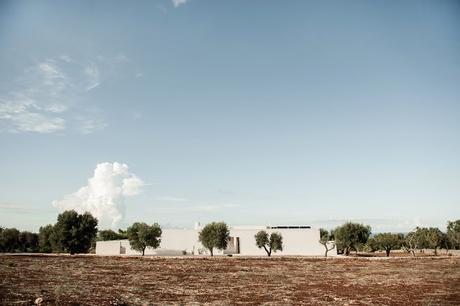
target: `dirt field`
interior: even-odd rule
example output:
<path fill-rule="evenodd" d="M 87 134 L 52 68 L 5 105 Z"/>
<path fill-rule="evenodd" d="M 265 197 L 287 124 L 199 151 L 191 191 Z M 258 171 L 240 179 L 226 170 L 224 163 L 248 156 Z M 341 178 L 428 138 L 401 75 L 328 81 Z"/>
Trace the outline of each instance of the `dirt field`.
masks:
<path fill-rule="evenodd" d="M 333 305 L 460 305 L 460 257 L 441 257 L 375 259 L 357 258 L 346 259 L 282 258 L 174 258 L 156 257 L 152 258 L 79 256 L 0 256 L 0 305 L 31 305 L 38 296 L 43 298 L 43 305 L 107 305 L 220 304 Z"/>

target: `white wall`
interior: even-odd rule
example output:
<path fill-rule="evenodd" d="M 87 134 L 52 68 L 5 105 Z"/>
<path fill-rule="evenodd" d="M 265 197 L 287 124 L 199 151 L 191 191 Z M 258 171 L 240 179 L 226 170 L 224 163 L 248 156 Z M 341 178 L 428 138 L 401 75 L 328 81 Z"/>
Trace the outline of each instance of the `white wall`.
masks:
<path fill-rule="evenodd" d="M 234 254 L 234 256 L 242 255 L 255 256 L 266 256 L 265 250 L 257 248 L 254 236 L 260 230 L 266 230 L 269 234 L 272 232 L 280 232 L 283 238 L 283 251 L 274 253 L 271 255 L 287 255 L 322 256 L 324 253 L 324 248 L 319 242 L 320 235 L 318 229 L 266 229 L 266 227 L 238 228 L 230 228 L 230 237 L 239 237 L 240 249 L 240 254 Z M 203 254 L 209 254 L 208 250 L 204 249 L 200 242 L 198 241 L 199 229 L 163 229 L 160 246 L 157 250 L 146 248 L 145 255 L 183 255 L 184 250 L 188 254 L 192 254 L 196 255 Z M 96 245 L 96 254 L 101 255 L 120 255 L 120 249 L 125 249 L 125 255 L 140 255 L 141 253 L 131 249 L 128 240 L 117 240 L 115 241 L 98 241 Z M 224 254 L 222 251 L 215 250 L 214 255 Z M 336 254 L 335 250 L 328 252 L 332 256 Z"/>
<path fill-rule="evenodd" d="M 236 229 L 230 229 L 230 235 L 233 236 L 240 237 L 240 251 L 241 255 L 257 255 L 261 256 L 266 255 L 265 249 L 259 249 L 255 244 L 255 234 L 260 230 L 264 229 L 267 233 L 278 232 L 283 236 L 283 251 L 274 253 L 272 255 L 315 255 L 324 255 L 324 247 L 319 243 L 320 235 L 318 229 L 265 229 L 261 228 L 259 229 L 244 229 L 240 230 Z"/>

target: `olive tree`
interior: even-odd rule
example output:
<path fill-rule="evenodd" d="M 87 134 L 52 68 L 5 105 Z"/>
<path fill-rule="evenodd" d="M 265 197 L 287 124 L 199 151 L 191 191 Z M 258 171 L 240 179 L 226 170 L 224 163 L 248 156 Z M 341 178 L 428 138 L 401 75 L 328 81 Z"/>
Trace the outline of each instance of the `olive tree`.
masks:
<path fill-rule="evenodd" d="M 63 249 L 59 241 L 53 225 L 50 224 L 39 228 L 38 241 L 39 247 L 39 251 L 45 253 L 57 252 L 61 252 L 64 250 Z"/>
<path fill-rule="evenodd" d="M 20 251 L 23 252 L 37 252 L 39 248 L 38 247 L 38 234 L 27 231 L 23 231 L 19 233 L 19 237 Z"/>
<path fill-rule="evenodd" d="M 415 230 L 415 231 L 410 232 L 404 237 L 403 246 L 407 251 L 407 252 L 411 253 L 414 258 L 416 256 L 415 251 L 421 248 L 424 243 L 423 238 L 419 231 Z"/>
<path fill-rule="evenodd" d="M 199 240 L 205 248 L 210 251 L 211 256 L 213 256 L 213 252 L 214 248 L 221 250 L 227 249 L 228 242 L 230 238 L 230 235 L 228 227 L 225 222 L 213 222 L 208 224 L 200 231 L 199 236 Z"/>
<path fill-rule="evenodd" d="M 19 237 L 20 235 L 20 231 L 15 228 L 5 228 L 0 231 L 0 252 L 16 252 L 20 250 L 21 248 Z"/>
<path fill-rule="evenodd" d="M 258 248 L 264 248 L 264 249 L 269 257 L 270 257 L 272 252 L 281 251 L 283 250 L 283 241 L 282 236 L 280 233 L 274 232 L 269 235 L 266 231 L 262 230 L 255 234 L 255 236 L 256 244 Z"/>
<path fill-rule="evenodd" d="M 437 249 L 441 247 L 445 239 L 443 234 L 439 228 L 429 227 L 431 228 L 428 228 L 424 229 L 425 233 L 424 232 L 425 236 L 427 247 L 434 250 L 434 255 L 437 256 Z"/>
<path fill-rule="evenodd" d="M 154 249 L 158 248 L 161 242 L 161 238 L 162 232 L 161 227 L 156 223 L 150 226 L 145 223 L 136 222 L 132 226 L 128 227 L 127 231 L 127 236 L 129 240 L 130 245 L 132 249 L 142 252 L 142 256 L 144 256 L 146 247 L 150 247 Z"/>
<path fill-rule="evenodd" d="M 450 243 L 452 248 L 456 249 L 460 249 L 460 220 L 455 220 L 457 221 L 449 221 L 447 227 L 447 237 Z"/>
<path fill-rule="evenodd" d="M 356 250 L 361 246 L 366 243 L 371 233 L 371 229 L 370 226 L 357 223 L 348 222 L 334 229 L 333 233 L 338 250 L 339 249 L 343 250 L 344 254 L 348 256 L 351 250 Z"/>
<path fill-rule="evenodd" d="M 404 238 L 405 237 L 401 234 L 387 233 L 380 233 L 375 235 L 372 239 L 373 239 L 373 245 L 379 250 L 383 250 L 386 252 L 386 256 L 389 257 L 391 250 L 399 248 L 401 248 Z"/>
<path fill-rule="evenodd" d="M 87 253 L 91 247 L 92 243 L 96 236 L 97 232 L 97 225 L 98 221 L 88 212 L 80 214 L 73 210 L 69 210 L 58 215 L 57 222 L 53 227 L 53 231 L 60 245 L 61 246 L 72 255 L 76 253 Z"/>
<path fill-rule="evenodd" d="M 328 230 L 321 228 L 320 231 L 320 238 L 319 243 L 323 245 L 325 248 L 325 252 L 324 256 L 327 257 L 329 251 L 333 250 L 336 246 L 332 232 L 329 232 Z"/>
<path fill-rule="evenodd" d="M 98 232 L 97 240 L 102 241 L 118 240 L 125 239 L 127 238 L 126 234 L 120 233 L 121 232 L 118 233 L 110 229 L 106 229 L 108 230 L 103 230 Z"/>

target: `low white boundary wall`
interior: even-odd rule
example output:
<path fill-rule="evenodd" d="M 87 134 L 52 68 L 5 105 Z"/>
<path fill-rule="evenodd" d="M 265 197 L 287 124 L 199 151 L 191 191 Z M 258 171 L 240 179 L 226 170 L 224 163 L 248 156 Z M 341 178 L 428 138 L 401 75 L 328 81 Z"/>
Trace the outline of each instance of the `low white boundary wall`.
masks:
<path fill-rule="evenodd" d="M 281 233 L 283 240 L 283 251 L 274 253 L 271 255 L 312 256 L 320 256 L 324 255 L 324 246 L 319 243 L 320 236 L 319 229 L 311 228 L 287 229 L 268 229 L 265 227 L 254 227 L 250 228 L 230 228 L 230 236 L 235 238 L 238 237 L 239 243 L 239 253 L 234 253 L 229 242 L 228 250 L 223 251 L 214 250 L 214 255 L 219 255 L 231 253 L 235 256 L 265 256 L 266 252 L 262 249 L 257 248 L 254 237 L 257 232 L 261 230 L 267 231 L 268 233 L 277 232 Z M 163 229 L 160 246 L 158 249 L 146 248 L 145 255 L 166 255 L 170 256 L 187 255 L 200 255 L 209 254 L 209 251 L 202 246 L 198 239 L 200 229 Z M 113 241 L 98 241 L 96 244 L 96 255 L 140 255 L 141 253 L 131 249 L 128 240 L 115 240 Z M 336 255 L 335 249 L 328 253 L 328 257 Z"/>

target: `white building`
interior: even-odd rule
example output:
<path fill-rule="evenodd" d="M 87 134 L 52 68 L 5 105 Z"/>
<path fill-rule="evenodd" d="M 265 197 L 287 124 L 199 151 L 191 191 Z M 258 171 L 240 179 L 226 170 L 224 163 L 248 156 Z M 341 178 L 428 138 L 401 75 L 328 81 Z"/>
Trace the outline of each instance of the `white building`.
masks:
<path fill-rule="evenodd" d="M 214 250 L 214 255 L 220 255 L 227 254 L 249 256 L 266 256 L 265 250 L 257 247 L 255 243 L 255 234 L 262 229 L 269 233 L 276 232 L 280 233 L 283 238 L 283 250 L 271 254 L 274 255 L 289 255 L 312 256 L 320 256 L 324 255 L 324 246 L 319 243 L 320 237 L 319 229 L 312 228 L 308 226 L 252 226 L 250 227 L 236 227 L 230 228 L 230 240 L 227 247 L 224 251 Z M 194 229 L 163 229 L 161 239 L 160 247 L 156 249 L 148 248 L 145 251 L 145 255 L 167 255 L 171 256 L 184 255 L 200 255 L 209 254 L 209 250 L 205 249 L 198 240 L 199 232 L 202 227 L 198 226 Z M 96 245 L 96 255 L 140 255 L 141 253 L 130 248 L 129 240 L 115 240 L 113 241 L 98 241 Z M 328 255 L 333 255 L 337 252 L 331 251 Z"/>

